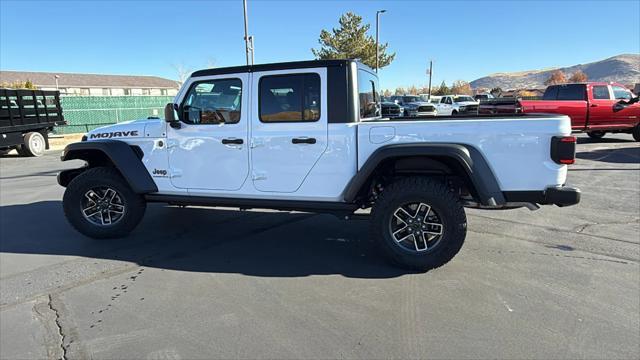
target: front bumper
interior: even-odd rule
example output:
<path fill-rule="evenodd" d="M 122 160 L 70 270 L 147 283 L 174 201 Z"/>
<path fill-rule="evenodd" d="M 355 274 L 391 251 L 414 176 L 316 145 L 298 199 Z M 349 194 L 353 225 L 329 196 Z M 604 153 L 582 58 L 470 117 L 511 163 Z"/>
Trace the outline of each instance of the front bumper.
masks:
<path fill-rule="evenodd" d="M 437 111 L 427 112 L 413 112 L 409 111 L 408 114 L 411 117 L 433 117 L 437 116 Z"/>
<path fill-rule="evenodd" d="M 578 188 L 569 186 L 549 187 L 543 191 L 510 191 L 504 192 L 505 199 L 507 202 L 520 203 L 534 203 L 542 205 L 548 205 L 553 204 L 562 207 L 574 205 L 580 203 L 581 192 Z"/>

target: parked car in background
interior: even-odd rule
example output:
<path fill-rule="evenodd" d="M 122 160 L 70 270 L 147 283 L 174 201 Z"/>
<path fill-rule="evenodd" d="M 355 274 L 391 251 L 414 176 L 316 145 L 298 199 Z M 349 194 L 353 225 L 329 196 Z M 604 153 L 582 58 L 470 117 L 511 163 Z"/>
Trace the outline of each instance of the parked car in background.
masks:
<path fill-rule="evenodd" d="M 578 83 L 548 86 L 541 100 L 497 99 L 490 101 L 482 102 L 479 109 L 480 114 L 547 113 L 554 113 L 568 115 L 571 119 L 573 131 L 584 131 L 592 138 L 601 138 L 607 133 L 632 133 L 635 140 L 640 141 L 640 104 L 636 101 L 630 101 L 635 97 L 632 92 L 622 85 L 617 83 L 594 82 Z"/>
<path fill-rule="evenodd" d="M 439 102 L 434 102 L 436 97 L 432 97 L 432 102 L 436 107 L 438 116 L 453 116 L 461 114 L 477 114 L 479 102 L 467 95 L 446 95 L 439 97 Z"/>
<path fill-rule="evenodd" d="M 404 116 L 404 107 L 401 106 L 393 102 L 387 100 L 381 102 L 381 114 L 383 118 L 394 118 L 402 116 Z"/>
<path fill-rule="evenodd" d="M 489 94 L 477 94 L 473 96 L 473 97 L 475 101 L 480 102 L 493 99 L 495 98 L 493 95 Z"/>
<path fill-rule="evenodd" d="M 402 96 L 392 96 L 391 99 L 397 104 L 403 107 L 404 111 L 403 116 L 410 117 L 418 117 L 437 116 L 437 110 L 435 105 L 429 102 L 424 101 L 420 96 L 410 95 L 406 95 Z"/>

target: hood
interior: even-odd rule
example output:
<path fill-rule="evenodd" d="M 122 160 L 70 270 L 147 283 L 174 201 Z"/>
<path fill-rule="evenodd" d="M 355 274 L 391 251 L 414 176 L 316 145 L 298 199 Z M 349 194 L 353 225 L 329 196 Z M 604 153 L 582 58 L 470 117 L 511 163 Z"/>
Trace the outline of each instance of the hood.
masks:
<path fill-rule="evenodd" d="M 406 104 L 405 103 L 405 107 L 414 108 L 416 108 L 420 106 L 434 106 L 434 104 L 429 102 L 419 101 L 421 102 L 414 102 Z"/>
<path fill-rule="evenodd" d="M 143 119 L 127 121 L 101 127 L 90 131 L 86 134 L 87 140 L 108 139 L 136 138 L 143 137 L 149 131 L 144 131 L 148 127 L 153 127 L 162 125 L 164 123 L 162 119 Z"/>

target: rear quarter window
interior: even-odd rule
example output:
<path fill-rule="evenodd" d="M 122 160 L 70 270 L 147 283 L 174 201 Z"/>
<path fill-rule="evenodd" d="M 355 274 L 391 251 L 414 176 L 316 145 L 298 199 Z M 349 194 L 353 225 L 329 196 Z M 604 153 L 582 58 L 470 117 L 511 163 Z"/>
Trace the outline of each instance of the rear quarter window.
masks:
<path fill-rule="evenodd" d="M 568 101 L 573 100 L 586 100 L 586 93 L 585 89 L 586 89 L 585 85 L 581 84 L 571 84 L 567 85 L 562 85 L 558 87 L 558 91 L 557 100 L 564 100 Z"/>

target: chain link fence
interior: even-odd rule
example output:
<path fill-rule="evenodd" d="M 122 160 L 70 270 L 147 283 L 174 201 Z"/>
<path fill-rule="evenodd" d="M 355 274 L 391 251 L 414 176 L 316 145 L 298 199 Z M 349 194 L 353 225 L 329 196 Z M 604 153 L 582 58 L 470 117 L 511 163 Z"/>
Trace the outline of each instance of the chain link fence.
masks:
<path fill-rule="evenodd" d="M 173 101 L 173 96 L 63 96 L 61 99 L 61 104 L 67 125 L 56 127 L 54 132 L 58 134 L 84 133 L 98 127 L 130 120 L 143 119 L 152 116 L 163 117 L 164 106 L 168 103 Z"/>

